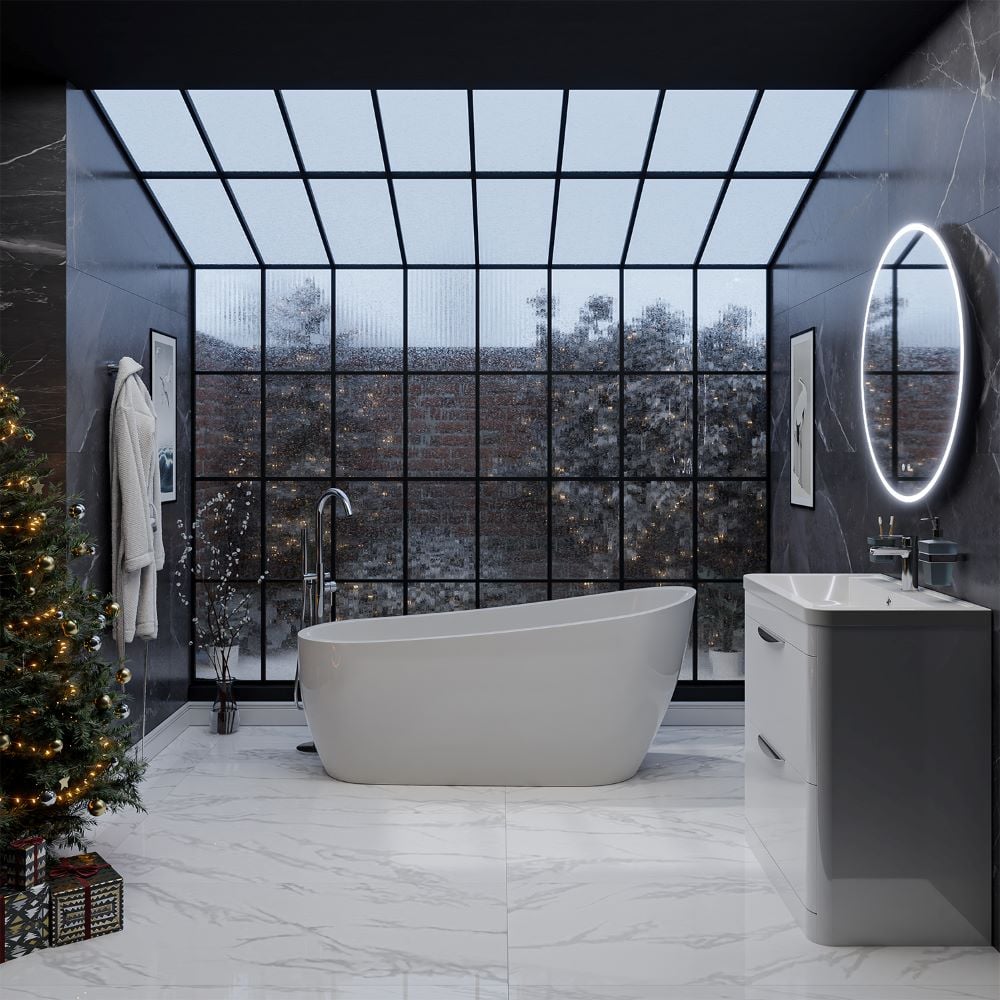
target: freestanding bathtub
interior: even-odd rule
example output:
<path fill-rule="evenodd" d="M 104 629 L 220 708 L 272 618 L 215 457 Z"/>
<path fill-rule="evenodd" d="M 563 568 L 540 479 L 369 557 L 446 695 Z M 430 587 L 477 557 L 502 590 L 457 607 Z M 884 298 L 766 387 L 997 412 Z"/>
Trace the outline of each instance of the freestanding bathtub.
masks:
<path fill-rule="evenodd" d="M 626 780 L 637 771 L 674 691 L 690 629 L 695 591 L 679 586 L 640 589 L 499 608 L 326 623 L 303 629 L 298 636 L 302 694 L 307 718 L 323 767 L 332 778 L 356 783 L 467 785 L 600 785 Z"/>

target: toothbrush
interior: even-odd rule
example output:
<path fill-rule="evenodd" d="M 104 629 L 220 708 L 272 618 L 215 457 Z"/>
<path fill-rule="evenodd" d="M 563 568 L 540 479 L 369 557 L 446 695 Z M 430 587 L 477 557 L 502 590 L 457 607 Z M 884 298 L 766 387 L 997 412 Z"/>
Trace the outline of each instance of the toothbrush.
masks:
<path fill-rule="evenodd" d="M 889 535 L 892 536 L 895 534 L 895 515 L 891 515 L 889 521 Z"/>
<path fill-rule="evenodd" d="M 883 537 L 883 519 L 880 514 L 878 517 L 878 535 L 880 538 Z"/>

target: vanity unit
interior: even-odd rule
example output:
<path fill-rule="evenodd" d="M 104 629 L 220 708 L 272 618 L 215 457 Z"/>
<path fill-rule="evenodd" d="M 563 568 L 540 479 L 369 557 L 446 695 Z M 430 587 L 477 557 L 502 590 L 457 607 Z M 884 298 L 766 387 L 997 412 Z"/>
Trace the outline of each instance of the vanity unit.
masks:
<path fill-rule="evenodd" d="M 829 945 L 988 945 L 990 938 L 990 673 L 991 611 L 930 590 L 901 591 L 899 580 L 875 574 L 755 574 L 745 576 L 746 646 L 746 814 L 751 845 L 810 940 Z"/>

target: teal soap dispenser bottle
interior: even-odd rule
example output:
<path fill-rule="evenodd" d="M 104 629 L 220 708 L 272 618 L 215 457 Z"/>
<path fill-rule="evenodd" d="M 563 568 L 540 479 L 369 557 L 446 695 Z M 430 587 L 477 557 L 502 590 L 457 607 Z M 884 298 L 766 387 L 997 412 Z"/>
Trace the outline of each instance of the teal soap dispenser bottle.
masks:
<path fill-rule="evenodd" d="M 958 550 L 957 543 L 941 538 L 940 518 L 936 516 L 925 518 L 920 521 L 930 521 L 932 530 L 931 539 L 918 539 L 918 559 L 922 562 L 921 571 L 926 582 L 933 586 L 951 586 L 953 582 L 953 572 Z M 947 557 L 940 561 L 934 557 Z"/>

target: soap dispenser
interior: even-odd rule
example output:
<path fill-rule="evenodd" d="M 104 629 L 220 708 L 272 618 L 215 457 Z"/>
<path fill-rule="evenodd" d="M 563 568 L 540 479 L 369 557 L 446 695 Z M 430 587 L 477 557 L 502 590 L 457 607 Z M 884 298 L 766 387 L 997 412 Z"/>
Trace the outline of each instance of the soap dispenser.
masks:
<path fill-rule="evenodd" d="M 931 516 L 920 521 L 930 521 L 932 530 L 931 539 L 918 539 L 918 559 L 923 565 L 921 574 L 925 581 L 933 586 L 952 586 L 954 565 L 957 560 L 958 546 L 955 542 L 941 538 L 940 517 Z"/>

